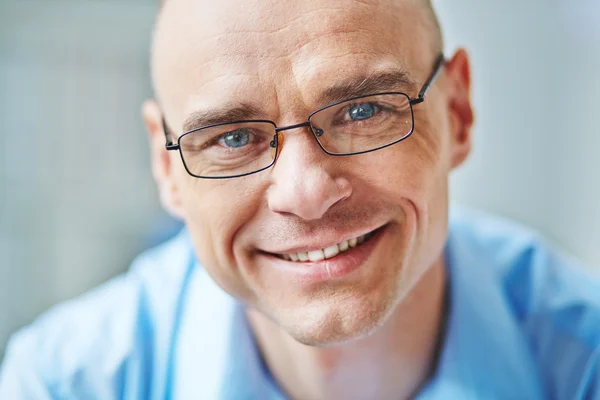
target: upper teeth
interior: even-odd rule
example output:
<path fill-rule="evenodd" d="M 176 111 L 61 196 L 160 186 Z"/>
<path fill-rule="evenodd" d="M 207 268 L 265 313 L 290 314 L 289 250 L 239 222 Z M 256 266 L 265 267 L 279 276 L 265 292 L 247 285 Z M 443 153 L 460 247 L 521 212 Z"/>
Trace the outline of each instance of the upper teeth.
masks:
<path fill-rule="evenodd" d="M 315 262 L 334 257 L 339 254 L 346 251 L 350 248 L 353 248 L 363 243 L 369 234 L 368 234 L 353 238 L 323 249 L 311 251 L 286 254 L 280 256 L 289 261 L 311 261 Z"/>

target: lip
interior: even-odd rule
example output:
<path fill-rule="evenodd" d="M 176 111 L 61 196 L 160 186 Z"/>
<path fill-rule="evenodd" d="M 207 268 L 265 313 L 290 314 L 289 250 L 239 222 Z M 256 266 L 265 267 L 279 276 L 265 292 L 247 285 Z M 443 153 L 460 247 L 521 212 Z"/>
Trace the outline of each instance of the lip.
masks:
<path fill-rule="evenodd" d="M 260 257 L 264 257 L 275 269 L 285 275 L 287 279 L 298 283 L 313 284 L 341 278 L 348 276 L 364 265 L 387 231 L 387 225 L 385 225 L 375 231 L 372 237 L 361 245 L 346 251 L 332 258 L 316 262 L 297 262 L 284 260 L 272 254 L 266 253 L 260 253 Z"/>
<path fill-rule="evenodd" d="M 379 230 L 386 225 L 380 225 L 378 226 L 364 230 L 358 233 L 352 233 L 342 237 L 338 241 L 324 240 L 316 240 L 309 244 L 303 244 L 302 246 L 298 246 L 284 249 L 268 250 L 261 250 L 262 252 L 274 254 L 282 255 L 301 252 L 307 252 L 314 251 L 327 248 L 336 244 L 371 233 Z"/>

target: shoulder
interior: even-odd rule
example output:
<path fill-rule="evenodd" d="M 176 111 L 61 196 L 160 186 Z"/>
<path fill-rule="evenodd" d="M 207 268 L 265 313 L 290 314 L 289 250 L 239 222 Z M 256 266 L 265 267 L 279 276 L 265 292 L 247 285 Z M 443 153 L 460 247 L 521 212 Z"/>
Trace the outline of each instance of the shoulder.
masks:
<path fill-rule="evenodd" d="M 588 318 L 600 327 L 600 273 L 582 265 L 578 260 L 566 254 L 550 243 L 538 233 L 515 222 L 478 211 L 462 209 L 453 210 L 451 222 L 451 232 L 472 251 L 479 254 L 479 259 L 486 263 L 493 272 L 517 318 L 522 321 L 539 316 L 548 316 L 567 311 L 578 312 L 586 309 Z M 600 345 L 600 330 L 588 331 L 579 326 L 564 326 L 574 334 L 591 345 Z M 565 321 L 561 319 L 555 321 L 557 327 L 562 327 Z"/>
<path fill-rule="evenodd" d="M 54 307 L 37 319 L 34 323 L 15 334 L 9 343 L 4 364 L 0 373 L 0 397 L 8 394 L 11 399 L 34 382 L 50 391 L 52 397 L 75 397 L 91 393 L 104 394 L 103 398 L 112 398 L 115 394 L 109 390 L 119 390 L 118 382 L 128 374 L 145 375 L 151 374 L 152 358 L 160 355 L 176 305 L 179 291 L 185 277 L 191 250 L 184 233 L 170 241 L 139 256 L 133 263 L 128 272 L 79 297 Z"/>
<path fill-rule="evenodd" d="M 505 298 L 506 304 L 529 344 L 533 358 L 538 366 L 546 387 L 550 387 L 557 398 L 584 398 L 579 396 L 588 395 L 594 380 L 596 388 L 600 383 L 600 274 L 581 265 L 579 261 L 562 252 L 536 232 L 506 219 L 493 216 L 482 212 L 464 209 L 455 209 L 451 221 L 451 232 L 471 250 L 479 254 L 480 268 L 490 267 Z"/>

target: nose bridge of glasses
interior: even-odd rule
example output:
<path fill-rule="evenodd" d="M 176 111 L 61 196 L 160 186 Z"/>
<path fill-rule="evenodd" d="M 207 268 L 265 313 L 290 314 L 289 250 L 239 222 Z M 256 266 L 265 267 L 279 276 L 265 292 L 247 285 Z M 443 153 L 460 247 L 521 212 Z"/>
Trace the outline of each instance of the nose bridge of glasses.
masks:
<path fill-rule="evenodd" d="M 269 144 L 272 149 L 272 156 L 275 157 L 281 150 L 283 144 L 284 138 L 283 131 L 295 129 L 305 127 L 310 127 L 310 123 L 311 122 L 307 121 L 302 123 L 281 127 L 276 127 L 275 131 L 276 133 L 274 140 Z"/>
<path fill-rule="evenodd" d="M 308 121 L 301 123 L 287 126 L 283 127 L 277 127 L 275 131 L 278 133 L 283 131 L 295 129 L 303 127 L 310 127 L 310 122 Z"/>

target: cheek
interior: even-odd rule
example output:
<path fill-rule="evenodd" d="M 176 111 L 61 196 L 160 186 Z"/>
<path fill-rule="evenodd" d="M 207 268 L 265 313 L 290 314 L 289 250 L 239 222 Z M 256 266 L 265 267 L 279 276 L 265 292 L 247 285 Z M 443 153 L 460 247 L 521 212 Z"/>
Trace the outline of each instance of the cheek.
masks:
<path fill-rule="evenodd" d="M 413 221 L 416 236 L 415 249 L 416 265 L 429 265 L 434 261 L 433 256 L 437 253 L 429 250 L 440 248 L 443 244 L 445 236 L 448 204 L 448 145 L 444 139 L 443 128 L 438 130 L 432 128 L 428 124 L 419 121 L 420 130 L 416 131 L 406 140 L 381 151 L 380 154 L 375 153 L 358 168 L 371 178 L 371 190 L 376 191 L 386 202 L 401 206 L 404 212 L 414 215 L 408 219 Z"/>
<path fill-rule="evenodd" d="M 197 256 L 199 261 L 213 279 L 227 292 L 236 298 L 246 298 L 249 292 L 243 281 L 236 257 L 238 241 L 236 239 L 240 231 L 255 215 L 260 204 L 260 193 L 252 179 L 241 180 L 203 180 L 190 177 L 191 180 L 186 179 L 181 188 L 181 196 L 184 219 L 191 236 Z"/>
<path fill-rule="evenodd" d="M 360 160 L 357 170 L 364 171 L 365 179 L 369 180 L 394 201 L 402 199 L 407 199 L 419 207 L 425 206 L 429 199 L 437 190 L 447 174 L 444 149 L 445 145 L 436 131 L 428 129 L 427 125 L 421 124 L 423 129 L 416 131 L 407 139 L 380 151 L 368 154 Z"/>
<path fill-rule="evenodd" d="M 448 209 L 448 176 L 450 169 L 449 144 L 448 137 L 443 121 L 431 122 L 424 121 L 420 123 L 422 129 L 413 133 L 412 142 L 405 151 L 411 154 L 405 167 L 412 178 L 407 179 L 410 193 L 417 209 L 418 231 L 419 239 L 416 244 L 415 255 L 418 259 L 415 264 L 426 266 L 433 264 L 444 246 L 447 229 Z"/>

